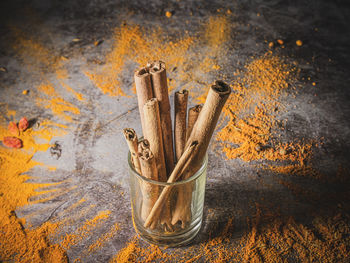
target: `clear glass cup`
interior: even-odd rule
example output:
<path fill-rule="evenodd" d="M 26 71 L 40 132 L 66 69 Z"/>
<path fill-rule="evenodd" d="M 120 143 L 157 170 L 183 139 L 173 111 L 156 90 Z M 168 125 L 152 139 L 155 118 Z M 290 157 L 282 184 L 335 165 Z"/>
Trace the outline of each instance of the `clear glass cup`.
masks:
<path fill-rule="evenodd" d="M 206 178 L 208 157 L 206 155 L 200 169 L 188 179 L 173 183 L 159 182 L 144 177 L 135 171 L 134 167 L 131 160 L 131 155 L 129 151 L 128 159 L 129 167 L 129 175 L 130 194 L 132 213 L 133 224 L 136 231 L 143 240 L 156 245 L 172 247 L 184 245 L 192 241 L 199 231 L 202 223 Z M 161 218 L 164 218 L 164 210 L 169 209 L 168 218 L 172 221 L 171 229 L 159 221 L 151 228 L 144 226 L 149 210 L 154 202 L 162 191 L 167 186 L 171 187 L 171 192 L 166 204 L 163 208 Z M 180 219 L 179 221 L 174 219 Z"/>

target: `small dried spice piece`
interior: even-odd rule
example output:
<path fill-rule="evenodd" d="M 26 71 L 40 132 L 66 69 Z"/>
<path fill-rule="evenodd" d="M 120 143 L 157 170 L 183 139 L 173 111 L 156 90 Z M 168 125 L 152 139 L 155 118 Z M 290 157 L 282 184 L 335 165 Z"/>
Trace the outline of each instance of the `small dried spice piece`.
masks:
<path fill-rule="evenodd" d="M 303 44 L 304 43 L 300 40 L 297 40 L 296 43 L 297 46 L 302 46 Z"/>
<path fill-rule="evenodd" d="M 169 18 L 173 15 L 172 14 L 170 11 L 166 11 L 165 15 L 167 15 L 165 16 Z"/>
<path fill-rule="evenodd" d="M 269 42 L 268 46 L 270 47 L 268 48 L 272 48 L 274 45 L 274 43 L 273 42 Z"/>
<path fill-rule="evenodd" d="M 94 42 L 94 46 L 98 46 L 103 43 L 103 40 L 97 40 Z"/>
<path fill-rule="evenodd" d="M 26 117 L 25 117 L 21 118 L 21 119 L 18 124 L 18 127 L 20 131 L 24 131 L 28 128 L 29 124 L 28 119 L 27 121 Z"/>
<path fill-rule="evenodd" d="M 19 135 L 19 130 L 16 123 L 14 122 L 10 122 L 8 126 L 8 129 L 11 134 L 17 136 Z"/>
<path fill-rule="evenodd" d="M 4 137 L 3 142 L 4 145 L 10 148 L 17 148 L 17 149 L 22 147 L 22 142 L 19 138 L 13 137 Z"/>
<path fill-rule="evenodd" d="M 284 43 L 284 41 L 280 39 L 277 40 L 278 44 L 283 45 Z"/>
<path fill-rule="evenodd" d="M 27 95 L 29 92 L 29 90 L 23 90 L 22 93 L 23 95 Z"/>
<path fill-rule="evenodd" d="M 50 152 L 51 156 L 55 156 L 57 160 L 61 157 L 62 152 L 62 148 L 60 144 L 56 141 L 52 147 L 50 148 Z"/>

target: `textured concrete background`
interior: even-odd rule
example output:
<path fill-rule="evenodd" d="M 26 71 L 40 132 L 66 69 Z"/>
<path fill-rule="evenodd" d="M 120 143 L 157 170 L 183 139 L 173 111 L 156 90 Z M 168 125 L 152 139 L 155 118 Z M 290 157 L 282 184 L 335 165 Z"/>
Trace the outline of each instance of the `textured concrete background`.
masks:
<path fill-rule="evenodd" d="M 0 66 L 6 67 L 8 72 L 0 72 L 0 100 L 16 111 L 19 117 L 56 119 L 49 111 L 37 107 L 34 102 L 21 95 L 23 89 L 32 89 L 37 86 L 38 80 L 35 72 L 29 72 L 21 65 L 11 47 L 11 32 L 8 26 L 18 26 L 34 37 L 38 37 L 49 45 L 55 53 L 69 57 L 70 84 L 87 98 L 87 103 L 80 105 L 81 113 L 70 126 L 72 130 L 66 136 L 52 139 L 62 145 L 62 156 L 58 159 L 46 152 L 37 153 L 35 159 L 49 165 L 57 166 L 57 171 L 49 172 L 43 168 L 36 168 L 30 172 L 37 182 L 52 182 L 66 180 L 62 186 L 70 190 L 47 202 L 26 207 L 15 212 L 20 217 L 30 215 L 30 224 L 37 226 L 52 218 L 60 220 L 77 215 L 89 207 L 86 217 L 103 210 L 112 211 L 108 222 L 101 227 L 95 235 L 107 231 L 117 221 L 121 226 L 121 230 L 109 243 L 84 261 L 89 262 L 105 262 L 118 252 L 134 234 L 132 225 L 128 191 L 127 148 L 121 133 L 122 128 L 133 127 L 141 133 L 136 97 L 109 97 L 95 87 L 83 73 L 93 60 L 110 49 L 113 30 L 123 21 L 132 22 L 146 26 L 161 25 L 170 36 L 186 29 L 190 31 L 220 8 L 232 10 L 237 24 L 232 42 L 234 49 L 225 60 L 233 62 L 223 70 L 231 74 L 251 56 L 265 53 L 267 49 L 265 39 L 284 39 L 288 46 L 281 52 L 297 60 L 305 75 L 310 77 L 318 84 L 316 89 L 302 89 L 298 97 L 288 101 L 289 109 L 282 118 L 288 119 L 287 138 L 324 138 L 324 145 L 314 150 L 313 166 L 332 177 L 339 164 L 349 168 L 350 125 L 349 82 L 349 8 L 344 5 L 324 1 L 200 1 L 104 1 L 5 1 L 1 1 L 0 48 Z M 243 232 L 246 220 L 255 210 L 255 202 L 261 202 L 281 208 L 281 214 L 290 215 L 307 224 L 311 214 L 325 214 L 332 208 L 348 212 L 349 204 L 347 200 L 342 203 L 334 203 L 326 194 L 349 191 L 349 185 L 325 185 L 311 178 L 305 177 L 275 175 L 267 171 L 262 171 L 253 164 L 237 160 L 227 161 L 216 152 L 209 150 L 209 164 L 203 228 L 194 243 L 199 243 L 208 239 L 208 231 L 218 224 L 224 224 L 230 216 L 234 216 L 235 236 L 239 237 Z M 287 188 L 278 183 L 280 177 L 325 195 L 314 204 L 297 198 Z M 67 252 L 72 262 L 90 242 L 88 238 Z M 66 214 L 65 209 L 82 198 L 87 200 L 78 210 Z M 134 68 L 130 66 L 130 75 L 121 83 L 126 90 L 132 88 L 132 73 Z M 104 39 L 103 43 L 97 48 L 91 48 L 94 39 Z M 303 39 L 303 49 L 297 49 L 294 43 L 296 39 Z M 168 10 L 174 13 L 170 21 L 163 14 Z M 71 42 L 75 37 L 83 40 L 77 43 Z M 215 218 L 210 216 L 209 210 L 215 210 Z M 75 101 L 68 93 L 66 99 Z M 0 108 L 4 113 L 6 107 L 2 104 Z M 73 225 L 67 231 L 78 227 Z"/>

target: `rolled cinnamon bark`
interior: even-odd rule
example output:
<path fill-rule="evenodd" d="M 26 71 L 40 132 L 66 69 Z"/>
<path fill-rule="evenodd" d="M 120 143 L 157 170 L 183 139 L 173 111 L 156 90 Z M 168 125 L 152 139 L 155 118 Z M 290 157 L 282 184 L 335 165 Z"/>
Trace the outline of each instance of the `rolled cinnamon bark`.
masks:
<path fill-rule="evenodd" d="M 153 207 L 149 215 L 144 224 L 145 227 L 149 227 L 155 223 L 153 222 L 157 222 L 161 214 L 163 207 L 168 203 L 168 199 L 172 189 L 173 189 L 173 186 L 165 186 L 161 192 L 161 193 Z M 188 163 L 189 159 L 194 152 L 197 146 L 198 146 L 198 142 L 194 141 L 190 145 L 185 151 L 177 163 L 167 182 L 170 183 L 176 182 L 181 176 L 184 171 L 188 168 Z"/>
<path fill-rule="evenodd" d="M 198 117 L 200 112 L 201 111 L 203 106 L 201 105 L 196 105 L 196 106 L 189 108 L 188 115 L 188 119 L 186 133 L 186 143 L 188 139 L 189 138 L 192 131 L 194 125 L 197 120 Z"/>
<path fill-rule="evenodd" d="M 193 183 L 189 182 L 183 185 L 178 186 L 178 190 L 176 202 L 172 215 L 172 224 L 174 225 L 180 221 L 183 229 L 191 219 L 191 203 L 193 187 Z M 188 122 L 186 132 L 186 143 L 192 130 L 195 123 L 202 108 L 202 105 L 197 105 L 190 108 L 188 112 Z"/>
<path fill-rule="evenodd" d="M 134 77 L 136 87 L 136 91 L 138 100 L 138 105 L 139 109 L 142 128 L 143 134 L 144 136 L 145 130 L 145 129 L 143 107 L 147 100 L 151 99 L 153 96 L 151 77 L 149 70 L 147 67 L 143 67 L 135 72 Z"/>
<path fill-rule="evenodd" d="M 176 226 L 177 222 L 181 222 L 181 228 L 185 228 L 188 223 L 190 222 L 192 214 L 191 213 L 191 205 L 193 186 L 193 182 L 186 182 L 188 183 L 178 186 L 178 192 L 175 206 L 172 215 L 172 224 Z"/>
<path fill-rule="evenodd" d="M 222 109 L 226 102 L 231 92 L 231 87 L 222 81 L 216 81 L 211 87 L 208 93 L 206 100 L 195 124 L 192 131 L 188 141 L 186 145 L 186 149 L 190 145 L 192 141 L 198 141 L 199 145 L 196 150 L 195 158 L 191 162 L 191 172 L 195 173 L 201 166 L 207 150 L 210 141 L 217 124 L 217 122 L 220 116 Z M 184 179 L 186 179 L 193 174 L 188 174 Z"/>
<path fill-rule="evenodd" d="M 190 165 L 188 170 L 182 175 L 182 179 L 186 179 L 190 177 L 198 171 L 202 164 L 211 138 L 215 129 L 218 120 L 223 107 L 227 100 L 231 92 L 231 89 L 228 85 L 221 81 L 215 81 L 215 84 L 211 86 L 205 102 L 191 133 L 186 147 L 188 147 L 193 140 L 198 141 L 199 145 L 189 161 Z M 179 221 L 181 222 L 183 228 L 191 219 L 191 211 L 192 185 L 189 183 L 187 188 L 183 188 L 183 196 L 180 196 L 179 205 L 178 203 L 173 214 L 172 223 L 175 224 Z"/>
<path fill-rule="evenodd" d="M 174 102 L 175 106 L 175 116 L 174 127 L 175 135 L 174 133 L 175 148 L 176 160 L 179 160 L 184 150 L 184 149 L 186 142 L 186 124 L 187 110 L 188 94 L 188 90 L 185 90 L 181 91 L 175 92 Z"/>
<path fill-rule="evenodd" d="M 211 138 L 215 129 L 218 120 L 223 107 L 227 100 L 231 92 L 231 89 L 228 85 L 221 81 L 216 81 L 214 85 L 212 85 L 209 91 L 204 105 L 193 128 L 189 139 L 186 145 L 184 154 L 180 159 L 173 172 L 179 172 L 177 168 L 183 158 L 188 158 L 187 162 L 183 166 L 180 172 L 183 179 L 186 179 L 193 175 L 198 171 L 202 164 Z M 156 220 L 161 206 L 167 199 L 169 195 L 167 192 L 163 193 L 166 188 L 164 188 L 159 197 L 145 223 L 145 225 L 151 225 Z M 188 209 L 182 209 L 183 213 L 177 215 L 177 220 L 186 223 L 190 215 L 188 213 Z M 195 147 L 189 156 L 185 156 L 185 154 L 192 146 L 194 142 L 198 142 L 198 147 Z M 186 200 L 186 203 L 190 204 L 192 200 Z"/>
<path fill-rule="evenodd" d="M 158 174 L 158 180 L 163 182 L 167 182 L 167 176 L 164 156 L 162 134 L 160 122 L 158 102 L 156 98 L 152 98 L 146 102 L 143 108 L 145 125 L 145 129 L 144 134 L 145 138 L 149 141 L 150 148 L 155 158 Z M 170 208 L 170 203 L 163 208 L 162 216 L 159 222 L 164 225 L 167 229 L 172 230 Z"/>
<path fill-rule="evenodd" d="M 127 142 L 131 155 L 131 159 L 135 169 L 139 174 L 141 173 L 140 166 L 140 164 L 138 156 L 138 139 L 135 131 L 131 128 L 125 128 L 123 131 L 124 136 Z"/>
<path fill-rule="evenodd" d="M 170 107 L 169 97 L 168 93 L 167 78 L 166 71 L 164 63 L 160 61 L 156 61 L 148 65 L 151 76 L 154 97 L 158 100 L 159 105 L 160 117 L 160 121 L 161 125 L 163 142 L 165 162 L 166 164 L 167 175 L 170 175 L 174 167 L 174 155 L 173 146 L 172 127 Z"/>
<path fill-rule="evenodd" d="M 144 222 L 146 220 L 152 208 L 158 197 L 158 192 L 159 188 L 157 185 L 149 183 L 150 182 L 143 181 L 141 187 L 142 196 L 143 196 L 142 202 L 141 213 L 141 218 Z M 140 162 L 141 172 L 144 177 L 157 181 L 158 180 L 158 176 L 156 164 L 154 156 L 150 150 L 150 149 L 140 147 L 141 151 L 138 153 Z M 157 222 L 154 222 L 151 226 L 152 229 L 156 227 Z"/>
<path fill-rule="evenodd" d="M 144 138 L 142 141 L 139 141 L 138 146 L 138 152 L 140 152 L 145 149 L 150 149 L 150 144 L 148 140 Z"/>

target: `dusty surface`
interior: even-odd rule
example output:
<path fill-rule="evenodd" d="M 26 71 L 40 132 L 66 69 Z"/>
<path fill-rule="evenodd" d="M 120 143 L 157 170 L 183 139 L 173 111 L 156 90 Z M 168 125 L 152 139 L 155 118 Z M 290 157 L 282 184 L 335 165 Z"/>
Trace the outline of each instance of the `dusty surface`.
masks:
<path fill-rule="evenodd" d="M 132 73 L 138 65 L 131 62 L 124 69 L 124 75 L 120 84 L 128 96 L 109 96 L 96 87 L 84 73 L 95 65 L 96 59 L 104 60 L 104 55 L 111 50 L 113 30 L 124 22 L 138 24 L 144 27 L 161 26 L 169 36 L 180 34 L 184 31 L 195 32 L 203 21 L 229 9 L 233 12 L 230 17 L 233 29 L 226 48 L 231 52 L 217 60 L 226 66 L 216 74 L 198 76 L 205 84 L 193 84 L 204 90 L 212 80 L 232 73 L 243 66 L 251 57 L 264 54 L 268 49 L 268 42 L 283 38 L 286 47 L 278 52 L 297 61 L 302 69 L 299 95 L 284 102 L 287 109 L 280 118 L 289 120 L 284 134 L 286 139 L 295 138 L 323 139 L 324 144 L 313 149 L 312 165 L 331 178 L 340 166 L 349 169 L 349 152 L 350 132 L 349 75 L 348 28 L 349 8 L 316 1 L 286 5 L 279 1 L 240 3 L 226 3 L 222 1 L 153 1 L 145 6 L 144 1 L 89 1 L 30 1 L 5 1 L 1 6 L 0 67 L 6 67 L 7 72 L 0 72 L 0 98 L 2 115 L 6 116 L 7 109 L 16 110 L 16 119 L 25 116 L 31 119 L 49 119 L 69 126 L 66 136 L 51 139 L 51 143 L 58 142 L 62 150 L 61 155 L 50 154 L 50 150 L 36 153 L 35 159 L 47 165 L 57 167 L 53 172 L 41 167 L 30 170 L 35 182 L 61 182 L 59 195 L 47 201 L 17 209 L 16 216 L 26 218 L 35 228 L 48 220 L 78 219 L 73 224 L 62 228 L 63 232 L 72 232 L 85 220 L 94 216 L 100 211 L 111 210 L 110 218 L 93 233 L 67 251 L 70 261 L 82 257 L 84 262 L 107 262 L 135 235 L 132 225 L 128 191 L 127 147 L 121 132 L 124 127 L 132 127 L 140 134 L 141 130 L 136 98 L 132 91 Z M 346 214 L 350 205 L 347 200 L 322 199 L 323 195 L 349 191 L 348 184 L 325 183 L 308 176 L 278 175 L 257 165 L 265 162 L 245 162 L 239 159 L 226 161 L 218 146 L 209 150 L 209 163 L 203 227 L 194 242 L 198 244 L 207 240 L 209 231 L 218 224 L 225 224 L 230 216 L 234 218 L 234 238 L 239 238 L 244 231 L 247 217 L 254 215 L 255 203 L 262 203 L 273 209 L 278 207 L 283 215 L 290 215 L 307 225 L 315 214 L 327 214 L 331 208 Z M 35 91 L 42 79 L 53 79 L 53 73 L 50 69 L 23 59 L 13 47 L 15 40 L 13 28 L 19 28 L 27 37 L 38 41 L 55 55 L 68 57 L 69 61 L 65 64 L 70 76 L 65 81 L 76 91 L 84 95 L 81 102 L 63 88 L 59 88 L 62 97 L 80 109 L 80 115 L 72 115 L 72 121 L 62 120 L 48 108 L 38 107 L 35 98 L 41 94 Z M 107 232 L 114 223 L 120 224 L 120 230 L 100 249 L 88 255 L 82 256 L 84 250 L 97 237 Z M 322 197 L 314 203 L 299 197 L 278 180 L 296 183 L 304 189 L 312 189 Z M 83 198 L 87 200 L 72 211 L 66 209 Z M 303 39 L 303 45 L 300 49 L 294 44 L 297 39 Z M 173 14 L 170 19 L 164 15 L 169 9 Z M 182 88 L 178 83 L 171 94 L 171 102 L 175 90 Z M 95 40 L 104 40 L 97 46 L 93 45 Z M 21 93 L 26 89 L 31 90 L 27 96 Z"/>

